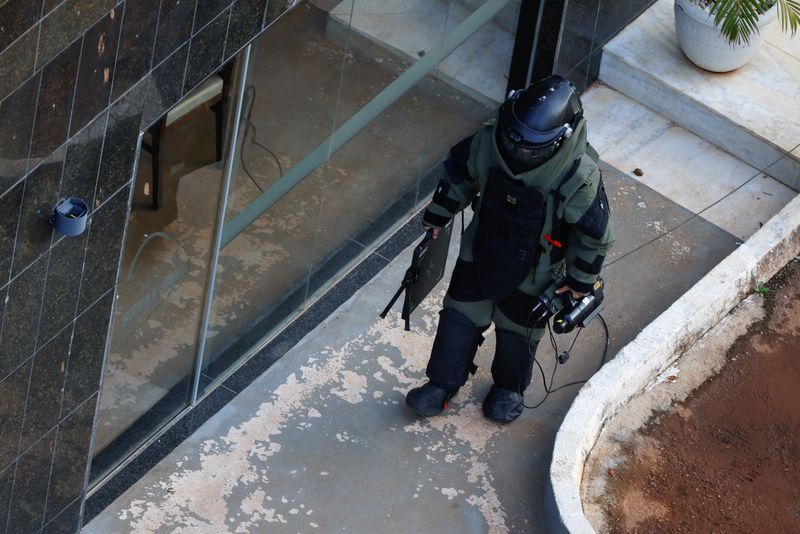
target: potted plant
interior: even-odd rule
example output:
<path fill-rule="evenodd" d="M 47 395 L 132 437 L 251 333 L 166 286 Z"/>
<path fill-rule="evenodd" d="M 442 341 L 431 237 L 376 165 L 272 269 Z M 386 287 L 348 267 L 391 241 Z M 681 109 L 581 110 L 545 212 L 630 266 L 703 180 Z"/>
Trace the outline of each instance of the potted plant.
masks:
<path fill-rule="evenodd" d="M 776 18 L 780 19 L 782 30 L 795 34 L 800 24 L 800 0 L 675 0 L 675 22 L 679 43 L 686 56 L 694 63 L 704 69 L 716 72 L 728 72 L 745 64 L 754 56 L 763 40 L 765 30 Z"/>

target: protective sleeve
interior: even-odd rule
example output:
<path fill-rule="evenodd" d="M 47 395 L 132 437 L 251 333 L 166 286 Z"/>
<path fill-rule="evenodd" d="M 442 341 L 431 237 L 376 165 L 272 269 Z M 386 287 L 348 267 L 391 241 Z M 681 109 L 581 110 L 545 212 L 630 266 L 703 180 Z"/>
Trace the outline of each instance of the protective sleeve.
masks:
<path fill-rule="evenodd" d="M 433 227 L 443 227 L 457 213 L 469 205 L 479 189 L 478 182 L 469 171 L 469 161 L 476 135 L 472 135 L 452 147 L 447 158 L 444 163 L 445 174 L 437 186 L 432 199 L 425 211 L 423 217 L 423 223 Z"/>
<path fill-rule="evenodd" d="M 599 276 L 605 259 L 614 244 L 614 235 L 610 215 L 610 209 L 604 185 L 599 170 L 595 170 L 586 182 L 569 201 L 564 215 L 569 229 L 568 245 L 565 252 L 567 275 L 567 283 L 572 289 L 582 292 L 589 292 Z"/>

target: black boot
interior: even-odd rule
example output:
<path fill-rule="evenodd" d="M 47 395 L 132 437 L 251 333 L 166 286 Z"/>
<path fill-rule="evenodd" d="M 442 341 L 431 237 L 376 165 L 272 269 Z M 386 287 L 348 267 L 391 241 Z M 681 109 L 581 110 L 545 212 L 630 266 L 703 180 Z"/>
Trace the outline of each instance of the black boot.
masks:
<path fill-rule="evenodd" d="M 516 419 L 524 410 L 523 393 L 530 383 L 533 363 L 533 357 L 538 343 L 534 341 L 529 342 L 528 337 L 514 332 L 498 329 L 496 333 L 496 349 L 492 367 L 493 385 L 483 402 L 483 412 L 486 417 L 499 422 L 510 422 Z"/>
<path fill-rule="evenodd" d="M 482 332 L 486 327 L 479 328 L 465 315 L 453 309 L 446 308 L 441 311 L 436 334 L 426 371 L 426 375 L 435 386 L 448 390 L 456 390 L 465 384 L 471 371 L 474 372 L 473 360 L 479 346 L 483 341 Z"/>
<path fill-rule="evenodd" d="M 458 389 L 453 390 L 443 389 L 428 382 L 422 386 L 413 389 L 409 391 L 406 397 L 406 404 L 419 414 L 428 417 L 435 416 L 441 414 L 443 410 L 447 409 L 448 401 L 457 393 Z"/>
<path fill-rule="evenodd" d="M 474 371 L 473 360 L 478 347 L 483 340 L 481 333 L 485 328 L 479 328 L 467 317 L 454 309 L 446 308 L 440 312 L 440 318 L 430 358 L 426 370 L 426 374 L 430 380 L 429 384 L 410 390 L 406 397 L 406 403 L 417 412 L 425 416 L 439 415 L 446 407 L 447 403 L 466 382 L 470 371 Z"/>
<path fill-rule="evenodd" d="M 508 423 L 514 420 L 522 413 L 524 408 L 523 401 L 523 397 L 520 393 L 506 389 L 495 384 L 493 384 L 482 405 L 484 416 L 497 422 Z"/>

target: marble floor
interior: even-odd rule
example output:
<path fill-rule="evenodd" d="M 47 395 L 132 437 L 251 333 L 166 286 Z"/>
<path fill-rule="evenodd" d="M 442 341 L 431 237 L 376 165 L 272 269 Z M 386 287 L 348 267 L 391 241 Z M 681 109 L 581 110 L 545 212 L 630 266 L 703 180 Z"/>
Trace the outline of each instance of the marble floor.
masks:
<path fill-rule="evenodd" d="M 586 91 L 582 97 L 588 119 L 590 139 L 607 162 L 632 175 L 637 168 L 641 172 L 637 179 L 670 199 L 736 236 L 743 241 L 791 200 L 798 193 L 766 174 L 738 159 L 641 104 L 600 83 L 596 83 Z"/>
<path fill-rule="evenodd" d="M 800 53 L 800 40 L 780 31 L 778 21 L 767 30 L 765 41 L 755 57 L 747 65 L 728 73 L 712 73 L 696 67 L 683 55 L 678 44 L 674 25 L 673 0 L 659 0 L 604 47 L 600 79 L 621 92 L 660 113 L 672 121 L 795 189 L 800 189 Z"/>

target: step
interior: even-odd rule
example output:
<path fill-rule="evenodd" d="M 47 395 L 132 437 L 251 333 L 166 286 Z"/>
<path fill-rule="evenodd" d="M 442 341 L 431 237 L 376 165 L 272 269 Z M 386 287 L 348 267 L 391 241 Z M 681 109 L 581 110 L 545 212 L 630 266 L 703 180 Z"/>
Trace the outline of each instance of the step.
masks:
<path fill-rule="evenodd" d="M 699 137 L 693 133 L 612 88 L 596 82 L 582 96 L 589 129 L 589 140 L 597 149 L 603 160 L 696 214 L 743 240 L 750 236 L 773 215 L 781 209 L 796 195 L 795 191 L 752 166 Z M 641 169 L 642 175 L 637 177 L 635 169 Z"/>
<path fill-rule="evenodd" d="M 331 10 L 327 33 L 329 38 L 337 42 L 346 42 L 348 28 L 373 41 L 391 53 L 415 62 L 425 53 L 440 45 L 443 38 L 472 13 L 471 8 L 441 0 L 344 0 Z M 481 28 L 442 62 L 436 74 L 442 80 L 485 105 L 493 107 L 504 100 L 509 64 L 514 44 L 514 35 L 491 21 Z M 502 10 L 497 17 L 502 17 L 506 11 Z"/>
<path fill-rule="evenodd" d="M 601 63 L 600 80 L 615 89 L 665 116 L 674 122 L 796 190 L 800 190 L 800 39 L 790 39 L 779 31 L 779 24 L 772 27 L 760 51 L 750 63 L 733 72 L 721 74 L 705 71 L 693 65 L 680 51 L 674 27 L 673 0 L 659 0 L 605 46 Z"/>

